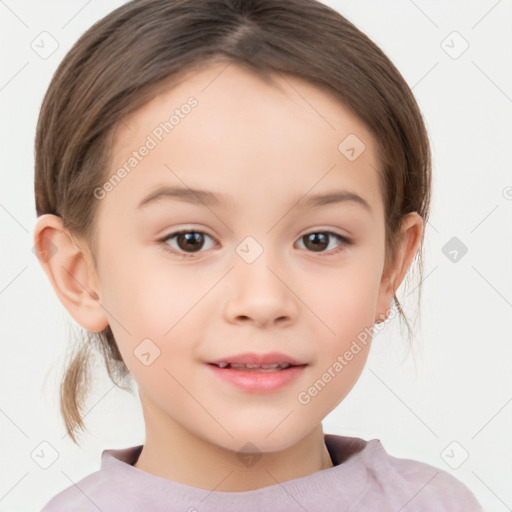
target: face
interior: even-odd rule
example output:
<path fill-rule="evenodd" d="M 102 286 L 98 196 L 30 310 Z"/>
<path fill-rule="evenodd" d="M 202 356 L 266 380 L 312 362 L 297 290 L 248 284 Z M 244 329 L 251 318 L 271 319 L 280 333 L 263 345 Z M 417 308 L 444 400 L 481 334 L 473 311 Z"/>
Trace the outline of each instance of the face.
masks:
<path fill-rule="evenodd" d="M 95 193 L 99 202 L 97 222 L 97 275 L 100 299 L 126 365 L 137 383 L 144 412 L 162 427 L 176 424 L 205 441 L 235 451 L 250 441 L 263 453 L 284 449 L 304 438 L 350 392 L 365 365 L 371 340 L 360 336 L 375 324 L 384 264 L 384 214 L 375 142 L 360 121 L 325 91 L 297 78 L 280 75 L 272 85 L 234 64 L 210 63 L 126 118 L 117 131 L 109 171 L 110 181 Z M 290 369 L 246 372 L 215 367 L 208 362 L 227 361 L 240 354 L 263 355 L 279 351 L 272 361 L 291 358 L 303 366 Z M 190 189 L 208 191 L 208 195 L 193 194 Z M 173 188 L 185 190 L 182 194 L 168 192 Z M 346 193 L 335 201 L 334 194 Z"/>

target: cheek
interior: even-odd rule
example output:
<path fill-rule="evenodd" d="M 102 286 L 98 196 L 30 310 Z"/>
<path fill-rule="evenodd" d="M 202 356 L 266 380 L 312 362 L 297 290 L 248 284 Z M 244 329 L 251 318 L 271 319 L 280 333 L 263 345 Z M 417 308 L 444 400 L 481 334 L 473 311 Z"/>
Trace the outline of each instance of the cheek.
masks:
<path fill-rule="evenodd" d="M 316 329 L 317 357 L 314 371 L 308 383 L 309 387 L 302 389 L 303 394 L 298 397 L 300 405 L 305 404 L 304 412 L 311 415 L 318 421 L 322 421 L 326 410 L 333 410 L 349 393 L 359 378 L 365 366 L 371 345 L 377 299 L 378 284 L 374 273 L 365 271 L 367 265 L 354 265 L 340 271 L 335 279 L 325 280 L 324 293 L 310 294 L 312 308 L 320 318 Z"/>
<path fill-rule="evenodd" d="M 304 287 L 303 296 L 307 298 L 307 302 L 311 309 L 325 324 L 326 341 L 331 338 L 334 344 L 339 343 L 357 335 L 359 331 L 374 324 L 375 312 L 379 288 L 379 278 L 375 270 L 376 262 L 365 262 L 362 258 L 355 264 L 351 264 L 334 271 L 332 270 L 317 281 L 317 286 Z"/>
<path fill-rule="evenodd" d="M 168 388 L 170 376 L 165 370 L 170 370 L 180 381 L 180 372 L 186 372 L 195 340 L 200 338 L 200 326 L 207 324 L 199 321 L 204 304 L 201 299 L 212 285 L 212 279 L 205 276 L 200 278 L 189 272 L 181 271 L 163 258 L 161 263 L 153 258 L 150 265 L 147 258 L 138 258 L 133 253 L 131 258 L 118 264 L 105 265 L 104 307 L 109 313 L 109 321 L 123 359 L 137 381 L 148 382 L 153 379 L 167 381 Z"/>
<path fill-rule="evenodd" d="M 199 298 L 199 293 L 197 288 L 184 271 L 180 271 L 176 265 L 169 264 L 163 256 L 158 258 L 148 257 L 159 248 L 149 249 L 145 248 L 139 251 L 124 251 L 120 245 L 105 248 L 105 254 L 116 254 L 115 258 L 104 258 L 102 264 L 102 279 L 103 305 L 112 316 L 112 323 L 122 324 L 132 336 L 160 338 L 175 325 Z M 127 257 L 117 257 L 117 255 L 127 253 Z"/>

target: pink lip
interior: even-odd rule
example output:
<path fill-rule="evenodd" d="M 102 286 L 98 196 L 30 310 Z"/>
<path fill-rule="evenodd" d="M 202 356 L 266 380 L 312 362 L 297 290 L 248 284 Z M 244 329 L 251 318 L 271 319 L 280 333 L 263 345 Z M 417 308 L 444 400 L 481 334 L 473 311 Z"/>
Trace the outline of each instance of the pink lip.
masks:
<path fill-rule="evenodd" d="M 253 353 L 246 353 L 230 356 L 207 362 L 211 364 L 219 364 L 220 362 L 231 363 L 241 363 L 262 365 L 264 364 L 287 363 L 291 365 L 305 365 L 306 363 L 295 359 L 285 354 L 277 352 L 272 352 L 263 354 Z"/>
<path fill-rule="evenodd" d="M 214 361 L 209 361 L 208 366 L 218 377 L 246 391 L 254 393 L 268 393 L 276 391 L 282 388 L 297 378 L 304 370 L 307 364 L 283 353 L 275 352 L 268 353 L 245 353 L 221 358 Z M 269 371 L 247 371 L 228 368 L 221 368 L 217 365 L 222 362 L 225 363 L 232 363 L 262 365 L 285 363 L 292 365 L 288 368 Z"/>
<path fill-rule="evenodd" d="M 228 368 L 221 368 L 212 364 L 208 364 L 208 367 L 220 378 L 246 391 L 254 393 L 268 393 L 276 391 L 282 388 L 297 378 L 304 370 L 307 365 L 293 366 L 286 369 L 265 372 L 236 370 Z M 273 364 L 271 363 L 251 363 L 254 364 Z"/>

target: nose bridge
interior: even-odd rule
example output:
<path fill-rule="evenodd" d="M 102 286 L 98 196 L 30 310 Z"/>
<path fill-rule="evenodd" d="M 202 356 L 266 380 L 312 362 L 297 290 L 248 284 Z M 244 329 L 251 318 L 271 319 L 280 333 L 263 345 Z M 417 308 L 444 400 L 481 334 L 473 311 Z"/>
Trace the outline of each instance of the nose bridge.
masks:
<path fill-rule="evenodd" d="M 272 237 L 268 235 L 248 235 L 240 242 L 236 248 L 237 257 L 235 267 L 235 272 L 237 280 L 241 280 L 241 284 L 248 282 L 255 292 L 261 285 L 265 288 L 271 287 L 273 293 L 279 293 L 283 285 L 275 274 L 280 274 L 282 256 L 279 252 L 279 248 L 271 247 L 271 241 Z"/>
<path fill-rule="evenodd" d="M 235 249 L 237 254 L 231 278 L 232 282 L 231 295 L 227 300 L 226 314 L 234 321 L 241 318 L 253 320 L 260 324 L 272 322 L 278 319 L 295 317 L 296 307 L 293 294 L 286 284 L 286 271 L 282 262 L 283 256 L 278 249 L 270 247 L 271 236 L 265 236 L 263 240 L 257 240 L 255 235 L 248 235 Z"/>

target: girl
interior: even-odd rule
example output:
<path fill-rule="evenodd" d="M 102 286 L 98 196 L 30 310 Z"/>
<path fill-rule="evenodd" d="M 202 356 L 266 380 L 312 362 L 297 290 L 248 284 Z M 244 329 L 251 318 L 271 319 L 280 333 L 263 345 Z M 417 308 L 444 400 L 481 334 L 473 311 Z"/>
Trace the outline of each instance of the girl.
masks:
<path fill-rule="evenodd" d="M 87 352 L 92 344 L 101 352 L 114 384 L 132 377 L 137 384 L 147 433 L 144 445 L 103 452 L 100 469 L 52 498 L 42 511 L 126 511 L 301 510 L 316 511 L 481 510 L 473 494 L 450 474 L 421 462 L 389 456 L 379 441 L 323 433 L 321 420 L 347 396 L 365 367 L 375 325 L 402 310 L 395 294 L 416 254 L 420 259 L 430 202 L 431 164 L 428 137 L 415 98 L 396 68 L 375 44 L 336 11 L 312 0 L 133 0 L 99 21 L 80 38 L 57 69 L 44 100 L 37 128 L 35 189 L 38 220 L 34 235 L 41 263 L 60 300 L 75 320 L 91 334 L 70 364 L 61 387 L 61 408 L 69 436 L 78 444 L 74 432 L 83 427 L 81 408 L 87 387 Z"/>

